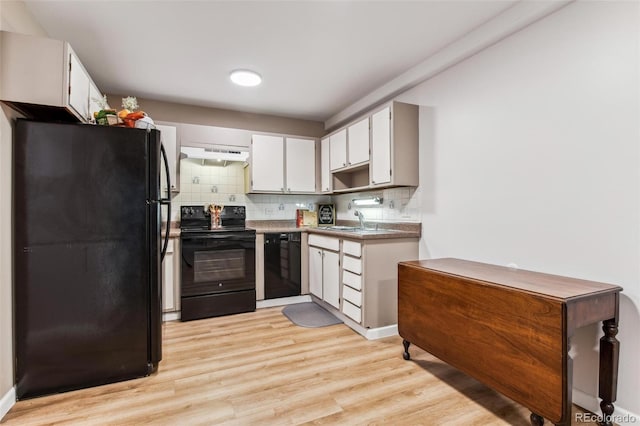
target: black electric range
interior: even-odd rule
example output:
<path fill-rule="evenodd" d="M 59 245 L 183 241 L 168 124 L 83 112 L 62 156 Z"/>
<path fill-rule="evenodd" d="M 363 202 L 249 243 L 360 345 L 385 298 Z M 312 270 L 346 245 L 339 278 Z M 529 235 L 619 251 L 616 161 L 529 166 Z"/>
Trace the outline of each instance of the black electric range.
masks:
<path fill-rule="evenodd" d="M 208 209 L 203 206 L 181 206 L 181 320 L 185 321 L 217 316 L 254 311 L 256 307 L 255 274 L 255 230 L 245 228 L 246 212 L 245 206 L 223 206 L 219 214 L 219 222 L 213 221 Z"/>

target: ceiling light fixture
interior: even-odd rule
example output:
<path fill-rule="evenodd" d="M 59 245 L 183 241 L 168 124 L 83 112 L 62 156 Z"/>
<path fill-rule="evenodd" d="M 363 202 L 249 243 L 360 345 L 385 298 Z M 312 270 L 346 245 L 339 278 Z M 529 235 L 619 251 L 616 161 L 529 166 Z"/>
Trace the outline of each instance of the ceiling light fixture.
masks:
<path fill-rule="evenodd" d="M 238 85 L 247 87 L 251 87 L 259 85 L 262 81 L 262 77 L 257 73 L 253 71 L 244 69 L 238 69 L 240 70 L 235 70 L 230 73 L 230 78 L 232 82 Z"/>

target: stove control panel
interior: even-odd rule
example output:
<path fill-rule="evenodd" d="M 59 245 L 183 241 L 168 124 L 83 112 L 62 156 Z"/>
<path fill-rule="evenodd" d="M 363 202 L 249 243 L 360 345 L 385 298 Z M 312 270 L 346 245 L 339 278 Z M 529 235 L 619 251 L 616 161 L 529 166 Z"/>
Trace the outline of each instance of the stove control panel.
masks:
<path fill-rule="evenodd" d="M 211 215 L 209 211 L 209 206 L 182 206 L 180 209 L 181 228 L 201 227 L 206 228 L 210 226 L 211 219 Z M 243 226 L 246 219 L 246 206 L 222 206 L 222 210 L 220 212 L 221 226 Z"/>

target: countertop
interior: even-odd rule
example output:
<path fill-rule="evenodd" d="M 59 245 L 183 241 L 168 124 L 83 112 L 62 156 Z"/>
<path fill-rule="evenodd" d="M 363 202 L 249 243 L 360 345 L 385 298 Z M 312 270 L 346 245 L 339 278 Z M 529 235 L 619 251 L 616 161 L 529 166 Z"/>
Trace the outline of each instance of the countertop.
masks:
<path fill-rule="evenodd" d="M 247 227 L 256 230 L 256 233 L 306 232 L 342 238 L 365 240 L 378 239 L 415 238 L 420 238 L 421 234 L 421 224 L 401 222 L 396 223 L 370 222 L 366 224 L 367 229 L 366 233 L 329 229 L 321 227 L 296 227 L 295 220 L 259 221 L 247 221 Z M 357 226 L 360 224 L 356 221 L 338 221 L 337 225 L 346 226 Z"/>
<path fill-rule="evenodd" d="M 420 238 L 421 234 L 421 224 L 403 222 L 393 223 L 371 222 L 367 223 L 367 231 L 364 233 L 331 229 L 327 229 L 322 227 L 296 227 L 295 220 L 255 220 L 246 222 L 246 228 L 253 229 L 259 234 L 268 233 L 279 233 L 302 232 L 313 233 L 342 238 L 365 240 L 376 239 Z M 179 222 L 171 222 L 171 226 L 169 234 L 169 238 L 176 238 L 180 236 Z M 358 221 L 338 221 L 338 225 L 345 226 L 358 226 Z"/>

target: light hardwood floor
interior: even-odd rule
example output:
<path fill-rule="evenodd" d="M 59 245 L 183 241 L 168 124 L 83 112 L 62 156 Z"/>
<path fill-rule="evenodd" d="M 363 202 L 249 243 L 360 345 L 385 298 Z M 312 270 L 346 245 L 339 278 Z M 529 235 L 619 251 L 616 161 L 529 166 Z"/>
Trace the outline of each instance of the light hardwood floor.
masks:
<path fill-rule="evenodd" d="M 18 402 L 1 422 L 7 425 L 101 425 L 105 424 L 220 425 L 286 425 L 306 423 L 352 425 L 528 425 L 530 412 L 415 347 L 411 347 L 412 361 L 403 361 L 400 337 L 368 341 L 342 324 L 328 327 L 312 329 L 297 327 L 281 314 L 282 308 L 268 308 L 252 313 L 181 323 L 173 322 L 164 325 L 164 354 L 158 372 L 150 377 Z"/>

